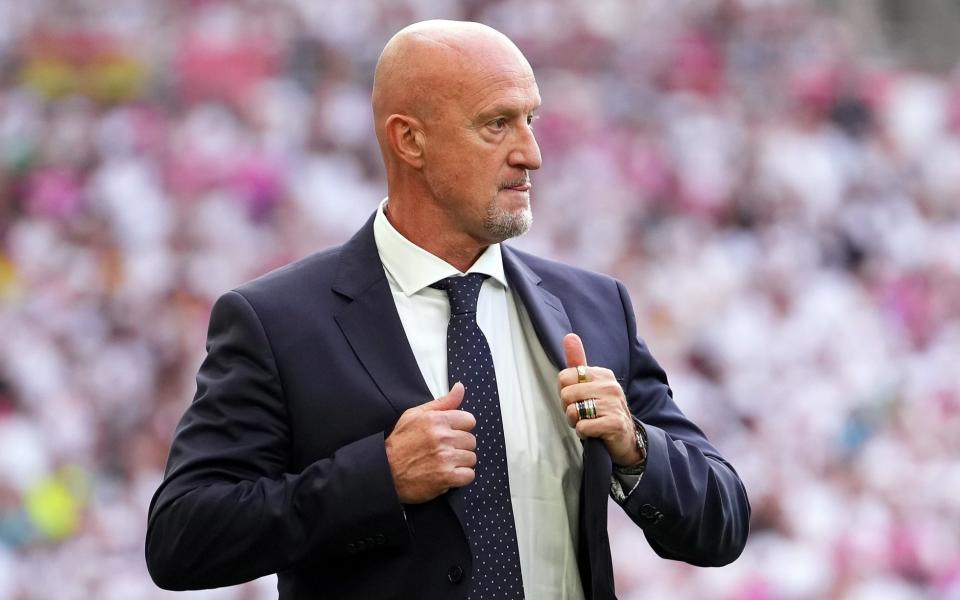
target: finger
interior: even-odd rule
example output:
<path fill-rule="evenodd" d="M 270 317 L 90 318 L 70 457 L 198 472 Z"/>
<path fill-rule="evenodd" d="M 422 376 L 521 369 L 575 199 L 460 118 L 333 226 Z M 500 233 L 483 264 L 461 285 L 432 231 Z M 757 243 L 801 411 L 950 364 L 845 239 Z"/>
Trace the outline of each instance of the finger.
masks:
<path fill-rule="evenodd" d="M 600 367 L 593 367 L 587 366 L 585 369 L 586 378 L 585 382 L 580 380 L 579 371 L 573 368 L 563 369 L 558 375 L 560 386 L 561 389 L 567 386 L 597 382 L 603 382 L 616 381 L 616 377 L 608 376 L 610 370 Z"/>
<path fill-rule="evenodd" d="M 475 468 L 477 461 L 477 456 L 475 452 L 467 450 L 454 450 L 451 455 L 452 465 L 456 468 L 466 467 L 469 468 Z"/>
<path fill-rule="evenodd" d="M 570 405 L 577 401 L 586 399 L 592 397 L 586 388 L 586 384 L 575 384 L 564 387 L 560 392 L 560 399 L 565 407 Z"/>
<path fill-rule="evenodd" d="M 462 383 L 456 382 L 451 389 L 449 393 L 436 399 L 421 405 L 421 409 L 426 411 L 433 410 L 454 410 L 459 408 L 465 394 L 465 390 Z"/>
<path fill-rule="evenodd" d="M 568 368 L 560 371 L 558 375 L 559 389 L 569 386 L 586 383 L 596 380 L 595 368 L 587 366 L 586 369 L 587 381 L 580 381 L 579 371 L 575 368 Z"/>
<path fill-rule="evenodd" d="M 477 446 L 476 436 L 473 434 L 466 431 L 454 431 L 453 436 L 450 443 L 454 448 L 471 451 L 475 451 Z"/>
<path fill-rule="evenodd" d="M 583 400 L 593 399 L 595 404 L 597 417 L 611 417 L 632 423 L 633 418 L 631 413 L 627 410 L 619 399 L 606 396 L 592 396 Z M 576 407 L 576 401 L 570 405 Z"/>
<path fill-rule="evenodd" d="M 587 365 L 587 361 L 584 348 L 580 337 L 574 333 L 569 333 L 564 337 L 563 344 L 568 367 L 575 367 L 579 365 Z"/>
<path fill-rule="evenodd" d="M 450 487 L 462 487 L 472 483 L 475 477 L 475 472 L 473 468 L 465 467 L 456 467 L 449 473 L 448 480 Z"/>
<path fill-rule="evenodd" d="M 573 368 L 567 368 L 560 371 L 558 375 L 558 389 L 562 389 L 567 386 L 576 384 L 579 382 L 577 369 Z"/>
<path fill-rule="evenodd" d="M 579 400 L 593 399 L 598 400 L 598 407 L 601 401 L 611 395 L 608 392 L 606 384 L 599 382 L 589 382 L 581 384 L 575 384 L 567 386 L 561 389 L 560 394 L 560 399 L 565 407 Z"/>
<path fill-rule="evenodd" d="M 581 419 L 576 423 L 575 428 L 580 437 L 597 438 L 618 432 L 620 429 L 620 420 L 613 416 L 598 416 L 597 418 L 589 419 Z"/>
<path fill-rule="evenodd" d="M 563 414 L 567 417 L 567 421 L 571 427 L 576 427 L 578 422 L 583 421 L 595 421 L 603 416 L 617 415 L 616 409 L 610 408 L 609 405 L 595 398 L 585 398 L 593 401 L 598 416 L 590 419 L 580 417 L 580 409 L 577 405 L 577 402 L 572 402 L 564 409 Z"/>
<path fill-rule="evenodd" d="M 448 410 L 443 413 L 449 427 L 456 430 L 465 431 L 471 431 L 476 425 L 476 419 L 473 414 L 464 410 Z"/>

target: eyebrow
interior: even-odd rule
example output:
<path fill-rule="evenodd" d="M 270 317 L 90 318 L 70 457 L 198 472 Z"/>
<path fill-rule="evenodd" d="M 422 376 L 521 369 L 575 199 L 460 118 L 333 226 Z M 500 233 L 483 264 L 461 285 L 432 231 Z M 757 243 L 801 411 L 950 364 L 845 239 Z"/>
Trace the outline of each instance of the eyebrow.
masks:
<path fill-rule="evenodd" d="M 539 109 L 541 104 L 534 105 L 532 109 L 526 111 L 519 109 L 514 105 L 510 104 L 498 104 L 480 112 L 478 116 L 478 121 L 485 121 L 497 115 L 514 116 L 520 114 L 535 114 Z"/>

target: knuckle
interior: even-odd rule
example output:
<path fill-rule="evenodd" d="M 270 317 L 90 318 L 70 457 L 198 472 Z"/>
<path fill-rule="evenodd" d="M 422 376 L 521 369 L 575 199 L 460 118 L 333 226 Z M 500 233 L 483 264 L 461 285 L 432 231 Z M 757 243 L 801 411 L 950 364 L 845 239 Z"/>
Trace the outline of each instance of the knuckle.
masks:
<path fill-rule="evenodd" d="M 615 380 L 605 380 L 602 385 L 602 390 L 607 393 L 612 395 L 616 395 L 620 393 L 621 389 L 618 382 L 614 379 Z"/>
<path fill-rule="evenodd" d="M 444 450 L 438 447 L 434 447 L 424 455 L 423 465 L 424 469 L 428 470 L 435 473 L 440 473 L 442 474 L 445 469 Z"/>
<path fill-rule="evenodd" d="M 461 450 L 457 450 L 451 449 L 452 450 L 445 451 L 442 456 L 442 460 L 438 463 L 437 468 L 444 471 L 454 470 L 463 464 L 463 454 Z"/>
<path fill-rule="evenodd" d="M 447 440 L 449 433 L 449 429 L 446 427 L 438 424 L 432 426 L 427 429 L 427 439 L 435 445 L 443 444 Z"/>

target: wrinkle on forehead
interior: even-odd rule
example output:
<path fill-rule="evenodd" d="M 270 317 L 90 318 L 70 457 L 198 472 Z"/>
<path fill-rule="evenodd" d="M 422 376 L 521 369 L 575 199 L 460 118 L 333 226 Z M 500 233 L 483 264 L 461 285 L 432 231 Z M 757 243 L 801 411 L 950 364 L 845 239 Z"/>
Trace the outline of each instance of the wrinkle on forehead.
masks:
<path fill-rule="evenodd" d="M 492 76 L 484 78 L 476 84 L 464 98 L 464 104 L 468 117 L 478 117 L 495 107 L 516 112 L 534 112 L 540 105 L 540 96 L 533 74 L 526 75 L 509 73 Z"/>

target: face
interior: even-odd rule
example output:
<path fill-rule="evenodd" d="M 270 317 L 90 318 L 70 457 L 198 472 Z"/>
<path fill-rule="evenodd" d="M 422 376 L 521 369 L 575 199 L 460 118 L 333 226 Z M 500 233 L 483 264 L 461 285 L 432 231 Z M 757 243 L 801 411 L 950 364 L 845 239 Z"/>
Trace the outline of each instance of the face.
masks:
<path fill-rule="evenodd" d="M 514 53 L 505 53 L 497 59 L 489 59 L 460 74 L 436 119 L 425 125 L 426 137 L 424 175 L 434 197 L 444 209 L 451 227 L 485 244 L 497 243 L 525 232 L 532 222 L 529 171 L 540 168 L 541 156 L 532 128 L 540 98 L 532 71 L 526 61 Z"/>

